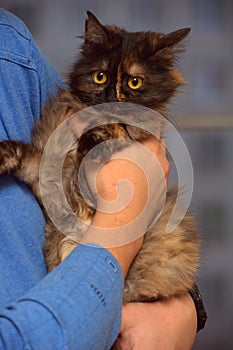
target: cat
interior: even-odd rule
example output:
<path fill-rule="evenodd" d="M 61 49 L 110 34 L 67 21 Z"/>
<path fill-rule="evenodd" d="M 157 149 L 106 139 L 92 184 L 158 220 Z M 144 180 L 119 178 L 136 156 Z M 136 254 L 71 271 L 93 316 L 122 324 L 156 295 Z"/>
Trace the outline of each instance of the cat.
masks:
<path fill-rule="evenodd" d="M 0 174 L 7 173 L 18 178 L 23 181 L 29 186 L 44 210 L 39 185 L 39 169 L 42 156 L 45 146 L 51 135 L 60 124 L 68 119 L 76 112 L 81 111 L 87 107 L 110 102 L 132 103 L 144 106 L 160 113 L 167 119 L 166 106 L 178 92 L 180 87 L 186 82 L 176 66 L 176 59 L 184 49 L 183 42 L 190 30 L 189 28 L 180 29 L 168 34 L 156 32 L 137 32 L 133 33 L 112 25 L 102 25 L 99 21 L 91 12 L 87 12 L 87 18 L 85 24 L 85 33 L 80 55 L 75 62 L 68 77 L 68 88 L 58 90 L 57 96 L 51 97 L 46 105 L 42 110 L 41 118 L 36 124 L 32 133 L 31 144 L 10 140 L 0 142 Z M 182 294 L 191 289 L 195 280 L 199 261 L 200 238 L 195 226 L 195 221 L 192 215 L 187 213 L 177 228 L 167 235 L 165 229 L 176 199 L 176 191 L 168 192 L 165 207 L 159 219 L 153 227 L 146 233 L 143 245 L 131 267 L 126 278 L 123 302 L 138 301 L 150 301 Z M 126 126 L 116 122 L 112 128 L 107 125 L 100 125 L 84 133 L 65 158 L 63 170 L 63 188 L 68 202 L 74 213 L 85 221 L 91 220 L 95 211 L 88 203 L 84 201 L 80 193 L 77 178 L 77 172 L 83 158 L 95 144 L 120 136 L 125 139 L 140 140 L 147 137 L 148 133 L 141 129 Z M 44 209 L 46 220 L 44 253 L 48 271 L 54 269 L 61 261 L 61 256 L 72 250 L 78 244 L 70 238 L 64 235 L 53 223 Z M 55 192 L 58 188 L 52 186 L 46 197 L 52 208 L 56 206 Z M 53 171 L 56 167 L 56 159 L 51 159 L 47 171 Z M 112 349 L 120 349 L 117 340 Z M 58 143 L 57 155 L 63 146 Z M 64 214 L 61 208 L 61 221 Z M 109 152 L 114 152 L 114 146 Z"/>

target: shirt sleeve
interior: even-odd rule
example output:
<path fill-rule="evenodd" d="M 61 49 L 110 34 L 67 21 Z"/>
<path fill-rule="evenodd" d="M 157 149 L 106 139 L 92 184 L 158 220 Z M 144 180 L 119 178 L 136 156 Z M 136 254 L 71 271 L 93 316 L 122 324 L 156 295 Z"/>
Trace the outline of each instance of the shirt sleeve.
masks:
<path fill-rule="evenodd" d="M 41 108 L 47 100 L 49 95 L 57 93 L 57 88 L 65 85 L 53 66 L 40 50 L 33 39 L 29 31 L 22 21 L 12 14 L 0 8 L 0 89 L 1 95 L 0 118 L 0 139 L 8 139 L 21 140 L 25 142 L 30 142 L 32 129 L 35 122 L 39 119 Z"/>
<path fill-rule="evenodd" d="M 4 9 L 0 9 L 0 132 L 0 141 L 9 139 L 30 142 L 32 129 L 35 123 L 40 117 L 41 108 L 50 94 L 55 94 L 58 87 L 65 85 L 52 65 L 40 51 L 27 28 L 21 20 Z M 44 241 L 44 218 L 38 203 L 28 187 L 23 183 L 7 175 L 1 175 L 0 180 L 0 235 L 1 239 L 0 260 L 0 307 L 10 301 L 16 300 L 34 286 L 45 276 L 46 272 L 42 249 Z"/>
<path fill-rule="evenodd" d="M 109 349 L 119 330 L 120 323 L 123 281 L 122 272 L 117 262 L 109 252 L 101 248 L 86 246 L 80 246 L 57 268 L 46 276 L 42 250 L 44 232 L 43 228 L 44 222 L 41 211 L 30 191 L 19 182 L 9 177 L 0 178 L 0 188 L 1 192 L 0 201 L 1 217 L 0 230 L 1 238 L 0 261 L 0 349 L 19 350 L 23 349 L 44 350 L 65 349 L 70 350 Z M 57 86 L 63 85 L 62 81 L 51 65 L 38 49 L 29 32 L 22 22 L 9 12 L 0 9 L 0 92 L 1 96 L 0 113 L 0 139 L 12 139 L 30 142 L 30 136 L 34 122 L 39 118 L 41 106 L 45 103 L 49 93 L 55 93 Z"/>
<path fill-rule="evenodd" d="M 106 249 L 96 246 L 81 245 L 75 249 L 68 258 L 22 298 L 5 308 L 0 310 L 0 349 L 9 350 L 33 349 L 38 350 L 71 349 L 80 350 L 102 350 L 110 348 L 118 334 L 120 325 L 123 287 L 123 277 L 120 266 L 113 256 Z"/>

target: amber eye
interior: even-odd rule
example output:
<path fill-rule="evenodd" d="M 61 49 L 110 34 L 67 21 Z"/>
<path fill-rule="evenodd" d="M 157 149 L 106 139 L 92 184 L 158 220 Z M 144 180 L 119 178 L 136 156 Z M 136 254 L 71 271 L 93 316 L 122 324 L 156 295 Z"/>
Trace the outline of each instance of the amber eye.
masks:
<path fill-rule="evenodd" d="M 100 71 L 96 71 L 95 73 L 94 71 L 93 78 L 95 83 L 100 84 L 105 84 L 107 80 L 107 76 L 105 72 Z"/>
<path fill-rule="evenodd" d="M 135 90 L 140 88 L 141 87 L 143 83 L 143 79 L 142 78 L 137 76 L 132 76 L 134 77 L 130 77 L 128 80 L 128 85 L 130 88 L 131 89 Z"/>

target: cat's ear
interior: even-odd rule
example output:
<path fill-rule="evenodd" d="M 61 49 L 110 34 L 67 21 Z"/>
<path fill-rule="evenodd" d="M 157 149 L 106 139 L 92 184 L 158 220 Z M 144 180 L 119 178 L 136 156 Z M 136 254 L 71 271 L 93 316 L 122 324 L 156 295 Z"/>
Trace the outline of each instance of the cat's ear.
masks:
<path fill-rule="evenodd" d="M 177 56 L 184 51 L 184 43 L 183 41 L 189 33 L 190 32 L 190 28 L 185 28 L 172 32 L 168 34 L 163 34 L 155 41 L 155 45 L 153 49 L 154 51 L 151 57 L 152 60 L 156 59 L 157 63 L 157 65 L 160 60 L 164 66 L 165 62 L 167 64 L 172 64 Z"/>
<path fill-rule="evenodd" d="M 88 17 L 85 23 L 85 37 L 84 35 L 86 45 L 97 44 L 106 44 L 108 40 L 107 34 L 104 28 L 104 27 L 93 14 L 89 11 L 87 11 L 87 15 Z"/>
<path fill-rule="evenodd" d="M 189 28 L 182 28 L 184 29 L 177 30 L 168 34 L 164 35 L 160 40 L 159 43 L 159 50 L 167 48 L 171 48 L 176 46 L 182 42 L 183 40 L 189 33 L 191 29 Z"/>

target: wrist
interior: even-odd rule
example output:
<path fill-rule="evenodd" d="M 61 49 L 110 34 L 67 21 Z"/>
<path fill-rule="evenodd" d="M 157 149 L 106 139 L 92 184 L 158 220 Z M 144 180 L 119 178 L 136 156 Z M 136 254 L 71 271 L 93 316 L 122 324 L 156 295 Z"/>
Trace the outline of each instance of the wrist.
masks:
<path fill-rule="evenodd" d="M 119 264 L 122 270 L 124 277 L 126 277 L 129 268 L 131 264 L 142 245 L 143 241 L 143 237 L 142 235 L 138 238 L 135 239 L 134 234 L 131 240 L 128 239 L 129 234 L 128 230 L 124 230 L 124 225 L 120 226 L 119 221 L 117 215 L 106 214 L 101 212 L 96 212 L 91 225 L 83 238 L 82 243 L 92 243 L 97 244 L 103 247 L 111 253 L 115 257 Z"/>
<path fill-rule="evenodd" d="M 143 241 L 142 237 L 128 244 L 116 247 L 110 248 L 106 248 L 116 259 L 121 267 L 124 277 L 126 277 L 130 266 L 141 246 Z"/>

